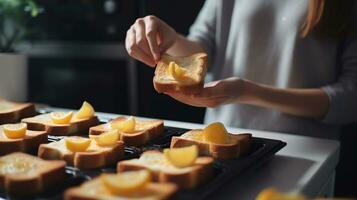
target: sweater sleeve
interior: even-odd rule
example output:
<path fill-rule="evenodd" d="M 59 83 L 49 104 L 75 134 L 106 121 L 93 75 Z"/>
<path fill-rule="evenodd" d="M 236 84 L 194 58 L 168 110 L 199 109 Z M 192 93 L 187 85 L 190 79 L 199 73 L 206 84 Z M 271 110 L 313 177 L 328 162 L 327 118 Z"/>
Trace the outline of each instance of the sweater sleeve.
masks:
<path fill-rule="evenodd" d="M 206 52 L 208 54 L 209 62 L 211 62 L 215 52 L 215 41 L 216 29 L 217 17 L 217 13 L 218 3 L 221 1 L 213 0 L 206 0 L 201 10 L 194 23 L 190 28 L 188 39 L 199 42 L 202 47 Z"/>
<path fill-rule="evenodd" d="M 341 70 L 336 82 L 326 86 L 322 88 L 328 96 L 329 100 L 329 109 L 326 115 L 323 120 L 323 122 L 333 124 L 344 124 L 353 122 L 357 121 L 357 38 L 352 38 L 345 41 L 344 47 L 342 51 L 341 64 Z"/>
<path fill-rule="evenodd" d="M 345 39 L 346 40 L 342 43 L 339 61 L 339 66 L 338 66 L 340 70 L 336 82 L 326 86 L 322 88 L 328 96 L 329 100 L 329 109 L 326 115 L 323 120 L 323 122 L 331 124 L 345 124 L 355 122 L 357 122 L 357 38 L 356 34 L 357 26 L 357 5 L 355 2 L 353 9 L 353 14 L 351 22 L 351 32 L 350 37 Z"/>

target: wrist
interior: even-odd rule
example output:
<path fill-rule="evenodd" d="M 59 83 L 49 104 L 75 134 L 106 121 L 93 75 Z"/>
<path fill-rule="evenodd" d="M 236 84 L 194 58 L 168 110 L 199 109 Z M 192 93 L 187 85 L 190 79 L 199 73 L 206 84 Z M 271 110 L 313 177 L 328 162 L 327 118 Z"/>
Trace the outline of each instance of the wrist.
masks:
<path fill-rule="evenodd" d="M 238 96 L 237 101 L 239 102 L 237 103 L 249 104 L 253 104 L 258 103 L 261 92 L 262 87 L 261 85 L 256 83 L 249 80 L 240 79 L 242 80 L 242 90 Z"/>

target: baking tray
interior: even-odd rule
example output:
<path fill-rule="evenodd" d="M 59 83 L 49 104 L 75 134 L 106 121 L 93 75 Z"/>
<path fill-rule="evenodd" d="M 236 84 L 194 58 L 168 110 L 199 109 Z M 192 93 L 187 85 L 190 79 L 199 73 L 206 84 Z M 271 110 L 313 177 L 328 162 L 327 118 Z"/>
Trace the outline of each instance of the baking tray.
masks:
<path fill-rule="evenodd" d="M 179 190 L 175 196 L 175 199 L 180 200 L 195 199 L 204 199 L 230 181 L 237 178 L 244 173 L 244 175 L 259 167 L 274 156 L 276 152 L 283 148 L 287 143 L 277 140 L 263 138 L 258 138 L 253 135 L 251 147 L 250 151 L 246 154 L 234 159 L 226 160 L 215 160 L 213 165 L 214 173 L 211 179 L 205 184 L 190 190 Z M 67 178 L 63 183 L 58 185 L 53 189 L 33 198 L 16 198 L 7 196 L 6 193 L 0 191 L 0 199 L 14 199 L 53 200 L 59 200 L 63 198 L 62 194 L 67 188 L 79 185 L 85 181 L 90 180 L 102 173 L 107 172 L 116 172 L 116 166 L 114 165 L 103 168 L 94 170 L 82 170 L 72 167 L 66 167 Z M 172 136 L 179 136 L 188 131 L 187 129 L 165 126 L 164 134 L 145 145 L 140 147 L 125 147 L 125 155 L 124 160 L 127 159 L 138 158 L 143 151 L 148 150 L 161 150 L 169 147 Z M 49 136 L 48 138 L 49 142 L 60 140 L 63 137 L 57 136 Z M 101 123 L 105 123 L 111 119 L 100 119 Z"/>

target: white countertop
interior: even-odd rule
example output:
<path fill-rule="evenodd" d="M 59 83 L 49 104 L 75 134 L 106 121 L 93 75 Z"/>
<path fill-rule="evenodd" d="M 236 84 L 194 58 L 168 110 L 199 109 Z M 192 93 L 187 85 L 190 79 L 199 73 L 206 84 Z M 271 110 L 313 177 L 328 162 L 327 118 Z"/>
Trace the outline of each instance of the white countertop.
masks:
<path fill-rule="evenodd" d="M 315 197 L 318 193 L 325 185 L 327 181 L 333 174 L 339 159 L 339 143 L 338 141 L 286 134 L 263 131 L 232 128 L 228 128 L 229 132 L 233 133 L 250 132 L 256 137 L 261 137 L 282 140 L 288 144 L 276 154 L 274 158 L 261 167 L 251 173 L 241 176 L 220 188 L 214 195 L 210 196 L 210 199 L 218 199 L 253 200 L 262 189 L 269 187 L 275 187 L 280 190 L 286 192 L 297 192 L 302 193 L 310 197 Z M 205 125 L 165 120 L 165 125 L 170 126 L 190 129 L 201 128 Z M 110 114 L 97 112 L 98 116 L 110 119 L 120 115 Z"/>

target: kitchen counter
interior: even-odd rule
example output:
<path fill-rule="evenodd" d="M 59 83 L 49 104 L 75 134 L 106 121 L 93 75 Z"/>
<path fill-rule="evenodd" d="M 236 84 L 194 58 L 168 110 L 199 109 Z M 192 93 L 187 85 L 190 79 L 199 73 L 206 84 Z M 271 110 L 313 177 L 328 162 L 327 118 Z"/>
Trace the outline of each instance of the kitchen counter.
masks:
<path fill-rule="evenodd" d="M 332 197 L 334 191 L 335 171 L 339 158 L 340 145 L 338 141 L 279 133 L 264 131 L 233 128 L 228 127 L 228 132 L 235 133 L 250 132 L 256 137 L 261 137 L 282 140 L 288 144 L 281 150 L 269 161 L 264 165 L 257 169 L 241 176 L 225 185 L 208 199 L 254 200 L 258 193 L 262 190 L 268 187 L 275 187 L 284 192 L 295 192 L 302 193 L 310 197 Z M 205 125 L 166 120 L 164 125 L 168 126 L 191 129 L 202 128 Z M 102 119 L 112 119 L 120 115 L 97 112 L 95 113 Z M 54 108 L 58 110 L 66 111 L 68 109 L 62 109 Z"/>
<path fill-rule="evenodd" d="M 256 137 L 262 137 L 282 140 L 288 145 L 278 152 L 274 158 L 263 166 L 250 173 L 237 177 L 237 180 L 232 181 L 228 184 L 218 190 L 218 192 L 211 196 L 210 199 L 226 199 L 253 200 L 262 189 L 273 186 L 284 192 L 299 192 L 311 197 L 321 196 L 328 197 L 332 197 L 333 193 L 335 171 L 339 158 L 339 141 L 320 139 L 309 137 L 263 131 L 232 128 L 228 128 L 229 132 L 233 133 L 250 132 Z M 190 129 L 203 128 L 203 124 L 197 124 L 165 120 L 165 125 L 170 126 Z M 97 113 L 99 116 L 110 119 L 116 117 L 116 114 Z"/>

